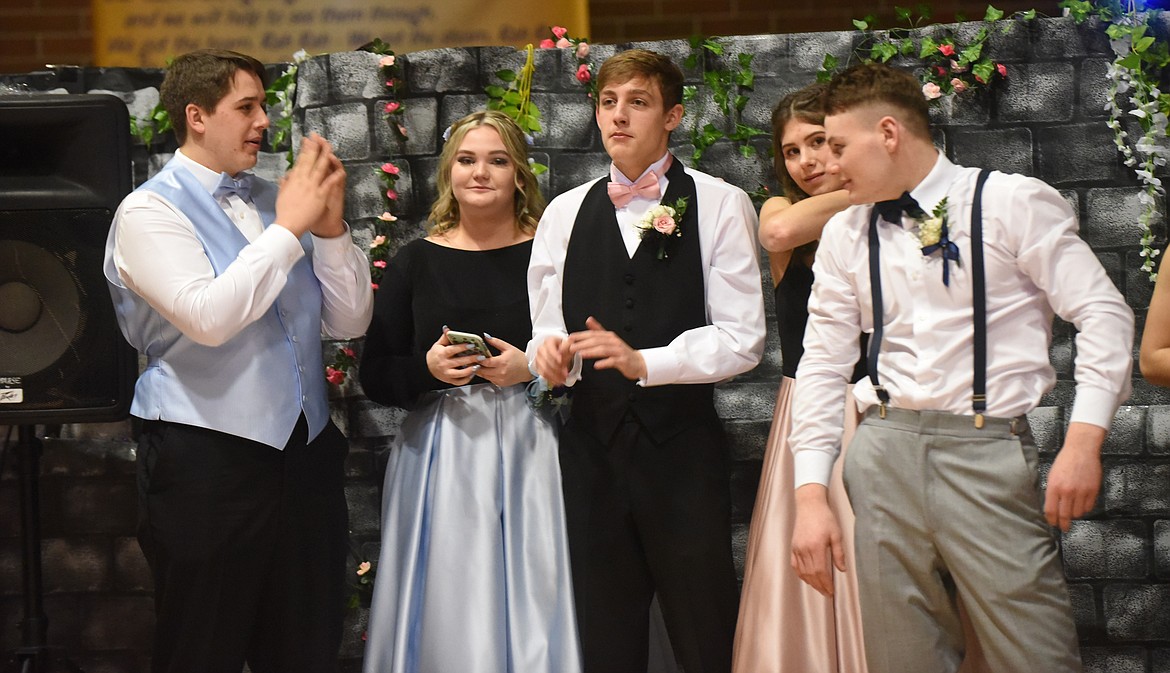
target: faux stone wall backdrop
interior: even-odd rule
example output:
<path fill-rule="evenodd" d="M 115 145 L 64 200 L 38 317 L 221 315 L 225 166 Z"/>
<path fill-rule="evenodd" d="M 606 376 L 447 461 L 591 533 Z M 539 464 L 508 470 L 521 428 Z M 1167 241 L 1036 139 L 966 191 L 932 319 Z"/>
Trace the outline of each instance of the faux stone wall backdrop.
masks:
<path fill-rule="evenodd" d="M 993 58 L 1008 65 L 1009 78 L 994 90 L 944 102 L 935 110 L 936 140 L 956 162 L 1035 175 L 1056 186 L 1079 211 L 1083 234 L 1137 314 L 1139 335 L 1152 287 L 1139 270 L 1138 183 L 1121 162 L 1104 121 L 1110 48 L 1101 26 L 1077 26 L 1067 19 L 1044 19 L 995 35 L 987 47 Z M 1062 538 L 1062 546 L 1087 671 L 1094 673 L 1170 673 L 1170 393 L 1137 379 L 1132 397 L 1119 411 L 1105 449 L 1105 482 L 1096 509 Z M 152 617 L 148 576 L 134 540 L 134 485 L 129 423 L 102 426 L 65 426 L 62 436 L 47 443 L 44 474 L 45 570 L 51 642 L 64 647 L 90 671 L 146 671 Z M 485 104 L 484 88 L 501 68 L 518 69 L 524 56 L 508 48 L 438 50 L 404 55 L 406 141 L 396 139 L 381 116 L 383 90 L 375 55 L 350 51 L 317 57 L 300 66 L 295 133 L 319 132 L 333 142 L 349 173 L 347 216 L 360 243 L 371 240 L 374 220 L 383 210 L 376 168 L 389 159 L 401 167 L 399 220 L 393 230 L 395 246 L 422 234 L 443 130 L 453 120 Z M 591 103 L 573 77 L 576 60 L 560 50 L 538 50 L 533 98 L 543 114 L 545 130 L 536 135 L 534 157 L 551 168 L 540 182 L 549 198 L 604 172 L 607 162 L 592 119 Z M 766 358 L 758 368 L 718 387 L 717 405 L 732 438 L 735 550 L 742 557 L 780 370 L 778 345 L 771 325 Z M 369 403 L 354 382 L 334 391 L 333 416 L 351 440 L 348 493 L 354 542 L 365 555 L 376 556 L 381 475 L 404 412 Z M 748 123 L 767 128 L 771 106 L 783 95 L 812 81 L 826 52 L 846 61 L 860 38 L 855 32 L 728 37 L 728 58 L 740 51 L 755 54 L 756 88 L 745 111 Z M 19 644 L 20 572 L 16 484 L 10 466 L 0 481 L 0 652 Z M 1058 321 L 1051 355 L 1061 380 L 1030 418 L 1047 468 L 1062 440 L 1073 389 L 1074 328 Z M 106 88 L 120 93 L 136 113 L 153 105 L 158 71 L 84 70 L 66 81 L 48 75 L 0 78 L 42 90 L 62 87 L 74 93 Z M 709 149 L 700 168 L 751 191 L 763 183 L 775 189 L 764 138 L 756 141 L 761 157 L 745 161 L 734 146 L 722 142 Z M 353 613 L 343 651 L 344 671 L 359 671 L 365 614 Z M 593 47 L 595 64 L 619 49 L 644 45 L 683 61 L 690 49 L 684 41 Z M 151 149 L 135 148 L 139 182 L 175 148 L 169 137 Z M 688 157 L 692 110 L 673 140 L 679 157 Z M 265 155 L 258 172 L 274 178 L 284 167 L 280 154 Z M 710 105 L 699 105 L 698 124 L 712 119 Z M 959 34 L 974 34 L 980 24 L 959 24 Z M 687 71 L 689 82 L 701 86 L 701 72 Z"/>

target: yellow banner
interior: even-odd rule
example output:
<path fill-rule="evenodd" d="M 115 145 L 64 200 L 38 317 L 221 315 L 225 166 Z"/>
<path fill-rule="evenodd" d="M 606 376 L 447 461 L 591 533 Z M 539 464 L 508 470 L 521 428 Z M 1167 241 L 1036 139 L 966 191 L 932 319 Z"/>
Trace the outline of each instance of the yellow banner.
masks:
<path fill-rule="evenodd" d="M 312 54 L 350 51 L 379 37 L 398 53 L 453 46 L 523 45 L 550 37 L 550 25 L 568 26 L 571 36 L 588 36 L 588 0 L 329 0 L 93 0 L 96 66 L 163 67 L 169 58 L 199 48 L 223 48 L 243 52 L 268 63 L 291 62 L 293 52 L 303 49 Z"/>

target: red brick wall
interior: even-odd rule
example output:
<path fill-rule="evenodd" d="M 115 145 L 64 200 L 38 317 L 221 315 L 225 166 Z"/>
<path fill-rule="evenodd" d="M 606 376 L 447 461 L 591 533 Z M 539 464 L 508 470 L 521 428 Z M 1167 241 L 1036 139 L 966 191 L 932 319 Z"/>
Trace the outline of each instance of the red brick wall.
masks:
<path fill-rule="evenodd" d="M 852 20 L 872 13 L 879 16 L 881 27 L 893 26 L 894 6 L 914 6 L 910 0 L 848 0 L 837 2 L 818 0 L 590 0 L 591 40 L 603 43 L 679 38 L 694 35 L 727 35 L 849 30 Z M 0 10 L 0 73 L 19 73 L 42 69 L 48 63 L 91 65 L 93 60 L 91 11 L 90 0 L 3 0 Z M 958 14 L 969 20 L 981 19 L 987 3 L 958 0 L 939 0 L 930 4 L 935 22 L 953 21 Z M 1036 9 L 1052 17 L 1059 14 L 1055 1 L 1001 0 L 993 4 L 1006 11 Z"/>
<path fill-rule="evenodd" d="M 93 65 L 91 5 L 90 0 L 0 0 L 0 73 L 18 73 L 44 69 L 45 64 Z"/>

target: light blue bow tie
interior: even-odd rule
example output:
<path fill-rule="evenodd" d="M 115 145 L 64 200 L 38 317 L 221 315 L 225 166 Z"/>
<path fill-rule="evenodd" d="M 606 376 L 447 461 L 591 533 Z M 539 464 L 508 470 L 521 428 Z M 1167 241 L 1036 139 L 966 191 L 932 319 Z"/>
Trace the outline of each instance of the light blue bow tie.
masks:
<path fill-rule="evenodd" d="M 253 175 L 246 173 L 241 173 L 238 179 L 233 178 L 226 173 L 222 173 L 220 179 L 219 183 L 213 192 L 213 195 L 217 200 L 231 194 L 235 194 L 245 201 L 249 201 Z"/>

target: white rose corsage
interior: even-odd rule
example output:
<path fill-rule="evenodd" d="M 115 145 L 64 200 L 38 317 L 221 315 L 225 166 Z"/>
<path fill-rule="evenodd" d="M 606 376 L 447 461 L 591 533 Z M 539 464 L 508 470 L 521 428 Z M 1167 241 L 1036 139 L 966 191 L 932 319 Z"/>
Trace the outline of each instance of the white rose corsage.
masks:
<path fill-rule="evenodd" d="M 673 238 L 681 237 L 683 232 L 681 227 L 682 219 L 687 207 L 687 197 L 679 198 L 672 206 L 661 204 L 650 209 L 637 225 L 641 231 L 641 239 L 649 237 L 657 239 L 658 247 L 656 258 L 661 260 L 669 256 L 667 250 L 667 243 Z"/>

